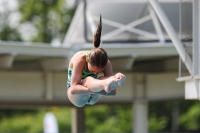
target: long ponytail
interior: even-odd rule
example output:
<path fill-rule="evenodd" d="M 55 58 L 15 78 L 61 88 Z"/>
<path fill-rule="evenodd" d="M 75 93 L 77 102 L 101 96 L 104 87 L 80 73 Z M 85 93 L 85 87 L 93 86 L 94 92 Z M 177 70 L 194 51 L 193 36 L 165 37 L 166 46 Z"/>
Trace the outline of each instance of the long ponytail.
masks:
<path fill-rule="evenodd" d="M 100 68 L 105 68 L 106 64 L 107 64 L 108 58 L 106 51 L 102 48 L 99 48 L 101 42 L 101 38 L 102 22 L 101 16 L 100 14 L 100 18 L 98 26 L 96 31 L 94 35 L 93 44 L 94 44 L 94 48 L 92 49 L 91 50 L 89 54 L 88 62 L 93 66 Z"/>
<path fill-rule="evenodd" d="M 98 26 L 96 31 L 94 35 L 93 43 L 95 48 L 98 48 L 100 45 L 101 41 L 101 37 L 102 25 L 101 15 L 100 13 L 100 18 Z"/>

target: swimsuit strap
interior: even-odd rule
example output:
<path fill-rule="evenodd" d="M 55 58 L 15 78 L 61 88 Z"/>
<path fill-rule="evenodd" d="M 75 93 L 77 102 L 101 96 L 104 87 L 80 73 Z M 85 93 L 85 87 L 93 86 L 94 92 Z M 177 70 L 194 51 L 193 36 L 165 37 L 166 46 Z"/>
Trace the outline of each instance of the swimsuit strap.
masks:
<path fill-rule="evenodd" d="M 88 51 L 86 51 L 86 62 L 84 66 L 84 70 L 86 71 L 87 63 L 87 59 L 89 58 L 88 53 Z"/>
<path fill-rule="evenodd" d="M 88 51 L 86 51 L 86 59 L 88 59 L 89 58 L 88 53 Z"/>

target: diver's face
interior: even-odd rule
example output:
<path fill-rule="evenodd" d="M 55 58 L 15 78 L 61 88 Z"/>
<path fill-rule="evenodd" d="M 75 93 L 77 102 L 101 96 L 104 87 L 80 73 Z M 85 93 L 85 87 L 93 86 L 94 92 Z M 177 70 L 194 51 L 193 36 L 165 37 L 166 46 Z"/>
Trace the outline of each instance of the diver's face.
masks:
<path fill-rule="evenodd" d="M 88 64 L 88 70 L 93 73 L 96 74 L 97 74 L 103 71 L 105 69 L 103 68 L 104 69 L 93 66 L 92 67 L 90 63 L 89 63 Z"/>

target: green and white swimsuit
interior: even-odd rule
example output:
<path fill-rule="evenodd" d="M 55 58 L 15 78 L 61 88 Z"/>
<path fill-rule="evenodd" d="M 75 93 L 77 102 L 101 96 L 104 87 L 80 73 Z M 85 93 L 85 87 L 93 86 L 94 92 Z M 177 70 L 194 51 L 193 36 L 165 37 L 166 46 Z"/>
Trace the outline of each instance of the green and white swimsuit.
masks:
<path fill-rule="evenodd" d="M 85 64 L 84 70 L 82 72 L 82 79 L 84 79 L 89 76 L 94 77 L 92 78 L 97 78 L 98 76 L 98 74 L 93 74 L 95 73 L 85 71 L 87 67 L 87 61 Z M 67 87 L 68 89 L 71 85 L 71 81 L 72 73 L 73 69 L 72 68 L 68 68 L 68 74 Z M 90 100 L 92 96 L 91 94 L 88 101 L 86 104 L 90 105 Z M 88 50 L 86 53 L 86 58 L 88 58 Z"/>
<path fill-rule="evenodd" d="M 89 76 L 94 77 L 92 78 L 97 78 L 98 76 L 98 74 L 95 74 L 91 72 L 82 71 L 82 79 L 84 79 Z M 72 68 L 68 68 L 68 77 L 67 84 L 67 88 L 69 88 L 71 83 L 71 78 L 73 69 Z"/>

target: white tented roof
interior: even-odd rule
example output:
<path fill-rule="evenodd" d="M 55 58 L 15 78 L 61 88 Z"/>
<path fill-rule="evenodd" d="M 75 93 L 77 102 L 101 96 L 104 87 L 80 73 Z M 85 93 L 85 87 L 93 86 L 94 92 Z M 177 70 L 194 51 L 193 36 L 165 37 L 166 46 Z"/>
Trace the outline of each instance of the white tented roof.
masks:
<path fill-rule="evenodd" d="M 151 42 L 158 41 L 163 44 L 165 42 L 170 40 L 167 34 L 162 25 L 158 19 L 155 13 L 148 0 L 85 0 L 80 2 L 67 34 L 64 40 L 64 45 L 83 44 L 92 41 L 94 31 L 95 31 L 98 24 L 100 13 L 102 16 L 102 42 L 109 42 L 113 43 L 115 42 L 130 43 Z M 179 0 L 160 0 L 159 2 L 174 28 L 177 33 L 179 32 Z"/>

